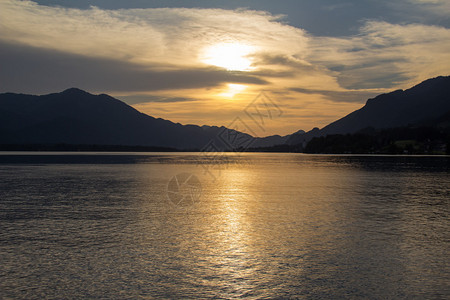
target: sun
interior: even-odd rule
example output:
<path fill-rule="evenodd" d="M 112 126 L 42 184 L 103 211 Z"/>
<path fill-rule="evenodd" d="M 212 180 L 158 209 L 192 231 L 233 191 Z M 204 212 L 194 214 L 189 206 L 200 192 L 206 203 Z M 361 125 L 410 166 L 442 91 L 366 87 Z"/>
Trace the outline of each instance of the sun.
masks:
<path fill-rule="evenodd" d="M 246 85 L 238 84 L 233 84 L 229 83 L 228 85 L 227 83 L 227 88 L 225 91 L 218 95 L 220 97 L 229 99 L 233 99 L 235 95 L 236 95 L 245 90 L 247 87 Z"/>
<path fill-rule="evenodd" d="M 254 47 L 239 43 L 219 43 L 221 44 L 216 44 L 210 47 L 205 50 L 201 59 L 202 62 L 208 64 L 224 68 L 230 71 L 247 71 L 251 70 L 252 60 L 249 56 L 254 50 Z"/>

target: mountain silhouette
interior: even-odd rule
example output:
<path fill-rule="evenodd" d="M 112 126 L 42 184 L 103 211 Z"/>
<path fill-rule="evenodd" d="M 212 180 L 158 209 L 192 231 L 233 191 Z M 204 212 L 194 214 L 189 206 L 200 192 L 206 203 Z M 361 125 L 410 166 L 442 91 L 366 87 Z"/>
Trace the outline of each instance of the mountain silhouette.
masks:
<path fill-rule="evenodd" d="M 70 88 L 60 93 L 38 96 L 8 93 L 0 94 L 0 144 L 62 144 L 85 145 L 121 145 L 167 147 L 179 149 L 202 149 L 209 144 L 214 146 L 207 150 L 229 150 L 253 144 L 257 146 L 271 146 L 284 143 L 288 137 L 273 136 L 265 138 L 255 138 L 247 134 L 223 127 L 209 126 L 183 125 L 166 120 L 149 116 L 140 112 L 119 100 L 105 94 L 94 95 L 76 88 Z"/>
<path fill-rule="evenodd" d="M 39 96 L 9 93 L 0 94 L 0 144 L 7 145 L 48 144 L 98 145 L 144 146 L 173 148 L 181 150 L 202 150 L 213 151 L 266 148 L 281 145 L 301 145 L 297 149 L 303 149 L 309 141 L 315 137 L 337 134 L 351 134 L 369 129 L 384 129 L 424 124 L 431 126 L 436 123 L 447 124 L 450 113 L 450 76 L 440 77 L 427 80 L 407 90 L 399 90 L 369 99 L 363 107 L 321 129 L 315 128 L 308 132 L 300 130 L 290 135 L 282 136 L 276 135 L 263 138 L 253 137 L 245 133 L 223 127 L 211 126 L 183 125 L 144 114 L 121 101 L 105 94 L 95 95 L 76 88 L 71 88 L 59 93 Z"/>
<path fill-rule="evenodd" d="M 433 126 L 440 122 L 439 120 L 450 113 L 450 76 L 441 76 L 435 78 L 429 79 L 407 90 L 399 90 L 384 94 L 368 100 L 362 108 L 355 111 L 340 119 L 329 124 L 321 129 L 315 128 L 305 133 L 295 133 L 289 136 L 286 142 L 289 145 L 303 145 L 303 148 L 312 138 L 336 134 L 352 134 L 367 129 L 384 129 L 411 126 L 417 126 L 422 125 Z"/>
<path fill-rule="evenodd" d="M 354 133 L 369 127 L 379 129 L 392 128 L 411 125 L 431 119 L 435 119 L 450 111 L 450 76 L 429 79 L 407 90 L 399 90 L 389 93 L 380 95 L 367 101 L 365 106 L 334 122 L 326 126 L 320 130 L 320 135 Z"/>

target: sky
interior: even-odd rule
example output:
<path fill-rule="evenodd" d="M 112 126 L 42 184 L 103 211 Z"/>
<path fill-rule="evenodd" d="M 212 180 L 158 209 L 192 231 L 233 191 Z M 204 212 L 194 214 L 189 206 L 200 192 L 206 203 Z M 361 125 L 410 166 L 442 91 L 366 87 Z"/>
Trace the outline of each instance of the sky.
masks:
<path fill-rule="evenodd" d="M 271 119 L 254 135 L 287 134 L 303 129 L 320 128 L 364 105 L 368 98 L 394 90 L 408 88 L 428 78 L 450 74 L 450 0 L 364 0 L 342 1 L 320 0 L 287 0 L 283 1 L 255 0 L 177 0 L 37 0 L 33 1 L 0 0 L 0 91 L 42 95 L 76 87 L 92 93 L 107 93 L 152 116 L 186 124 L 228 126 L 237 117 L 245 116 L 244 111 L 263 92 L 282 112 L 278 118 Z"/>

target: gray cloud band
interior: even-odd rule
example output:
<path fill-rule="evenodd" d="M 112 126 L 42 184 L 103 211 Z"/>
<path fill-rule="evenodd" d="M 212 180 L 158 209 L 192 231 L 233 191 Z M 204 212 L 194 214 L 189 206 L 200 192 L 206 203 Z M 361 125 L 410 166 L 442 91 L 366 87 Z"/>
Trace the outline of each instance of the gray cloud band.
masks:
<path fill-rule="evenodd" d="M 130 63 L 119 61 L 65 53 L 57 51 L 0 42 L 0 92 L 48 93 L 68 88 L 73 86 L 91 91 L 151 91 L 177 89 L 207 88 L 218 86 L 226 82 L 261 85 L 267 83 L 265 80 L 239 72 L 231 72 L 218 68 L 207 68 L 168 70 L 156 70 Z"/>

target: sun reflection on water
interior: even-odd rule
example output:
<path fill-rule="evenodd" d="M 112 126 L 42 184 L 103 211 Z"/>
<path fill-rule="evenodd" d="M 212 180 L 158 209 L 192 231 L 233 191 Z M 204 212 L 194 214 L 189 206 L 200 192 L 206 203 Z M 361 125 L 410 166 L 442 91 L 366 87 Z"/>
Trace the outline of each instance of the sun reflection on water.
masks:
<path fill-rule="evenodd" d="M 448 174 L 448 158 L 433 158 L 306 156 L 294 154 L 245 154 L 245 164 L 234 156 L 220 165 L 221 173 L 216 181 L 198 174 L 204 191 L 202 199 L 192 207 L 175 208 L 167 197 L 167 182 L 177 173 L 198 171 L 191 154 L 149 156 L 134 164 L 51 165 L 3 167 L 0 204 L 8 208 L 8 219 L 4 219 L 3 266 L 7 273 L 5 285 L 10 287 L 12 298 L 31 298 L 38 293 L 53 298 L 63 297 L 124 298 L 226 298 L 347 298 L 349 294 L 366 299 L 369 292 L 375 298 L 414 298 L 418 295 L 432 296 L 446 289 L 445 264 L 447 226 L 449 183 Z M 16 289 L 19 285 L 34 287 L 21 293 Z"/>

